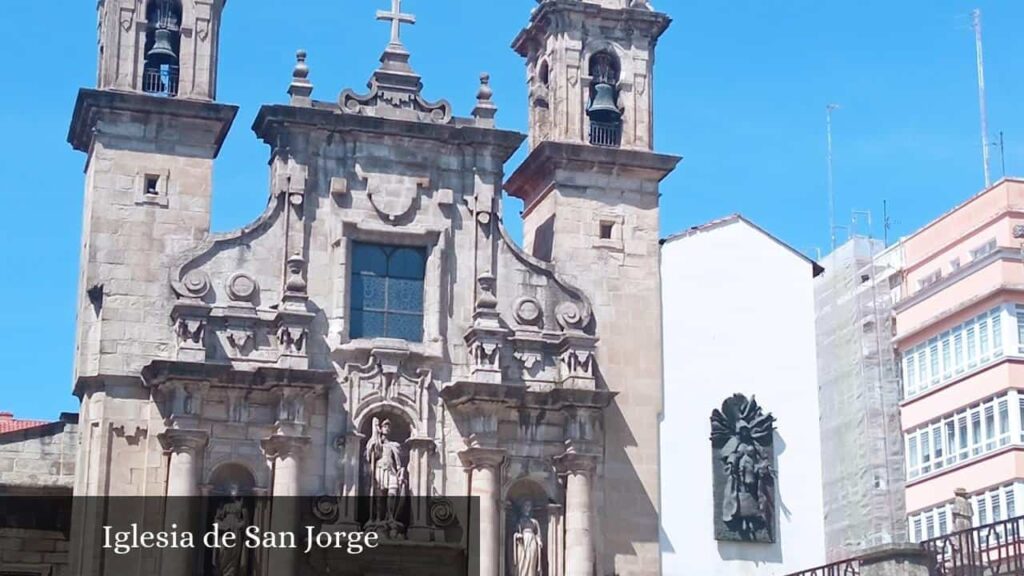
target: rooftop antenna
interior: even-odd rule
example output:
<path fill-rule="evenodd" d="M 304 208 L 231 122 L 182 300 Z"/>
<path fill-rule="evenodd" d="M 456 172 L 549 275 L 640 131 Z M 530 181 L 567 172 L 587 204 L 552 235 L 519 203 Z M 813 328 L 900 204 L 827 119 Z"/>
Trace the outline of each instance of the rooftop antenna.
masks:
<path fill-rule="evenodd" d="M 832 113 L 840 107 L 836 104 L 828 104 L 826 108 L 827 112 L 827 156 L 828 170 L 827 181 L 829 204 L 830 251 L 836 250 L 836 238 L 835 205 L 834 178 L 833 153 L 832 122 Z"/>
<path fill-rule="evenodd" d="M 978 83 L 981 119 L 981 129 L 985 186 L 986 190 L 991 185 L 990 162 L 990 148 L 988 138 L 988 123 L 987 104 L 984 71 L 983 43 L 981 13 L 980 9 L 974 9 L 972 13 L 972 24 L 975 34 L 976 44 L 977 66 Z"/>
<path fill-rule="evenodd" d="M 998 134 L 998 142 L 992 143 L 992 146 L 999 148 L 1000 157 L 1001 178 L 1006 178 L 1005 155 L 1005 149 L 1004 134 L 1002 130 Z"/>
<path fill-rule="evenodd" d="M 887 204 L 887 200 L 883 200 L 883 236 L 884 248 L 889 246 L 888 238 L 888 234 L 892 224 L 891 220 L 888 213 Z"/>

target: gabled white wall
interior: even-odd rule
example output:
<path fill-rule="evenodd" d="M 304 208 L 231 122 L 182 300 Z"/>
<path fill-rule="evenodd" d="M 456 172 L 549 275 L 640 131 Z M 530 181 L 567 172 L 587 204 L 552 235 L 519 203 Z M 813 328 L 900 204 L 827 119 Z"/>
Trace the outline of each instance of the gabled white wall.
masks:
<path fill-rule="evenodd" d="M 783 575 L 824 564 L 824 546 L 812 265 L 741 219 L 665 243 L 662 250 L 665 403 L 661 434 L 662 536 L 663 574 L 668 575 Z M 775 447 L 778 460 L 778 514 L 780 527 L 776 544 L 722 543 L 715 541 L 710 426 L 710 413 L 734 392 L 755 396 L 763 408 L 777 417 Z"/>

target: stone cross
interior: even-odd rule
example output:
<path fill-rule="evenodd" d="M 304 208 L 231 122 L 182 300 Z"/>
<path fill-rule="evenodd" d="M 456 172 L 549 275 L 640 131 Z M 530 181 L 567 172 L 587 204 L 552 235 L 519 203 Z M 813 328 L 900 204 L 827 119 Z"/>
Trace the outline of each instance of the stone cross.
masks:
<path fill-rule="evenodd" d="M 417 23 L 414 15 L 401 13 L 401 4 L 402 0 L 392 0 L 392 5 L 391 12 L 379 10 L 376 16 L 378 21 L 391 21 L 391 38 L 390 42 L 393 44 L 401 44 L 400 35 L 400 27 L 402 23 L 413 24 Z"/>

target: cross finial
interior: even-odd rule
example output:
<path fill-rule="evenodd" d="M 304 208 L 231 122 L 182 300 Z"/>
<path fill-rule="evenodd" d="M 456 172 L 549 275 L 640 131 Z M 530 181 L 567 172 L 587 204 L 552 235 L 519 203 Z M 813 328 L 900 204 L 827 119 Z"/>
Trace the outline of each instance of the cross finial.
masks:
<path fill-rule="evenodd" d="M 382 21 L 391 21 L 391 35 L 390 44 L 401 45 L 400 34 L 400 27 L 402 23 L 413 24 L 417 23 L 414 15 L 401 13 L 401 6 L 402 0 L 391 0 L 392 6 L 390 13 L 380 9 L 377 13 L 377 20 Z"/>

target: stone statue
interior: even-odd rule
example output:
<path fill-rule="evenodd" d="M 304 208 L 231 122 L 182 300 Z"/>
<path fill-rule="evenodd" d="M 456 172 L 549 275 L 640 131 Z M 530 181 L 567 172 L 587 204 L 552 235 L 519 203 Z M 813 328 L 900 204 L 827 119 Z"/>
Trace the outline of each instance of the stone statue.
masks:
<path fill-rule="evenodd" d="M 368 528 L 382 531 L 388 537 L 397 538 L 404 528 L 398 517 L 408 491 L 407 469 L 402 464 L 401 445 L 389 439 L 391 431 L 391 421 L 386 419 L 382 421 L 375 417 L 372 423 L 371 436 L 366 446 L 365 455 L 369 473 L 371 504 L 370 518 L 367 524 Z"/>
<path fill-rule="evenodd" d="M 953 526 L 953 531 L 958 532 L 971 529 L 973 522 L 973 508 L 968 497 L 966 489 L 958 487 L 955 491 L 955 497 L 952 508 Z"/>
<path fill-rule="evenodd" d="M 237 484 L 230 487 L 231 500 L 220 506 L 216 512 L 214 523 L 217 527 L 220 534 L 231 532 L 235 534 L 236 546 L 214 548 L 212 552 L 212 561 L 215 576 L 249 576 L 249 566 L 248 549 L 243 545 L 245 530 L 249 524 L 249 517 L 243 500 L 239 495 Z"/>
<path fill-rule="evenodd" d="M 761 410 L 755 399 L 736 394 L 724 401 L 721 410 L 714 410 L 711 417 L 716 509 L 721 511 L 715 518 L 716 539 L 732 541 L 774 542 L 775 514 L 775 472 L 772 465 L 774 456 L 773 435 L 775 418 Z"/>
<path fill-rule="evenodd" d="M 527 500 L 522 503 L 518 522 L 513 536 L 514 568 L 513 572 L 514 576 L 543 576 L 542 567 L 542 554 L 543 546 L 541 538 L 541 531 L 539 522 L 533 516 L 533 504 Z"/>

